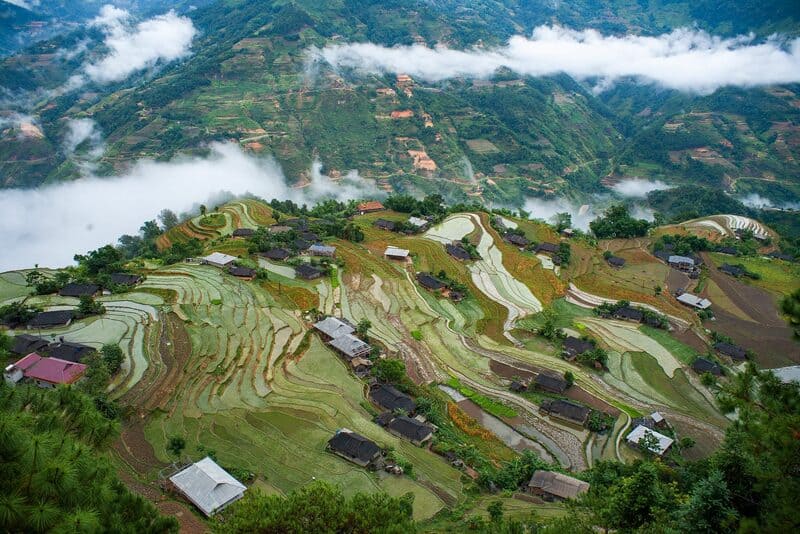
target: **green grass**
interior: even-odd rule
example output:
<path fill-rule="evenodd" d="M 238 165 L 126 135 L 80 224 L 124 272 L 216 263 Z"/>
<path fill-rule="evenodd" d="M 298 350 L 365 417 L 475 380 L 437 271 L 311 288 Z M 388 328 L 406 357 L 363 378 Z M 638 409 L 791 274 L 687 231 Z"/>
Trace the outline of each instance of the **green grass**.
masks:
<path fill-rule="evenodd" d="M 465 386 L 463 386 L 457 378 L 451 377 L 447 385 L 458 391 L 463 395 L 471 400 L 483 409 L 488 413 L 497 417 L 513 418 L 518 415 L 515 410 L 501 403 L 484 396 Z"/>
<path fill-rule="evenodd" d="M 709 254 L 717 267 L 724 263 L 733 264 L 741 264 L 749 271 L 757 274 L 761 277 L 758 281 L 744 277 L 739 279 L 745 283 L 760 287 L 775 294 L 783 295 L 788 294 L 800 288 L 800 264 L 774 260 L 765 259 L 761 257 L 733 257 L 717 253 Z"/>
<path fill-rule="evenodd" d="M 423 337 L 423 335 L 421 331 L 418 330 L 414 330 L 410 332 L 412 338 L 418 341 L 422 341 Z"/>
<path fill-rule="evenodd" d="M 694 349 L 677 340 L 665 330 L 653 328 L 645 325 L 641 325 L 639 330 L 656 341 L 670 352 L 674 356 L 683 363 L 689 365 L 694 361 L 698 354 Z"/>
<path fill-rule="evenodd" d="M 223 227 L 226 223 L 226 219 L 223 213 L 213 213 L 203 217 L 199 220 L 199 224 L 206 227 L 217 228 Z"/>

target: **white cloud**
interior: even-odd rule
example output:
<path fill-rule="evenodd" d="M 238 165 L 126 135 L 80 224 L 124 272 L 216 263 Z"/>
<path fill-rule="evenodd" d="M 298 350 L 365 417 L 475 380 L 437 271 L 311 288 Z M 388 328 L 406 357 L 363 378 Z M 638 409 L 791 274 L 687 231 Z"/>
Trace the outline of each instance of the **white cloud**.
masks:
<path fill-rule="evenodd" d="M 648 192 L 667 189 L 672 187 L 660 180 L 649 180 L 638 178 L 624 179 L 610 187 L 621 196 L 631 198 L 645 198 Z"/>
<path fill-rule="evenodd" d="M 87 118 L 81 118 L 79 119 L 69 119 L 67 122 L 67 132 L 64 141 L 64 148 L 66 153 L 70 154 L 74 153 L 78 146 L 88 141 L 90 152 L 94 152 L 98 156 L 102 153 L 102 149 L 99 153 L 95 152 L 103 144 L 102 135 L 97 125 L 94 120 Z"/>
<path fill-rule="evenodd" d="M 197 35 L 197 31 L 190 19 L 178 15 L 173 11 L 142 21 L 135 25 L 131 25 L 131 17 L 128 12 L 110 5 L 105 5 L 91 24 L 102 29 L 105 34 L 104 44 L 109 50 L 108 54 L 96 62 L 85 65 L 81 77 L 69 82 L 66 90 L 74 88 L 87 78 L 98 83 L 109 83 L 123 80 L 135 72 L 154 67 L 158 62 L 171 62 L 185 57 L 189 54 L 193 38 Z"/>
<path fill-rule="evenodd" d="M 143 221 L 155 218 L 162 209 L 167 208 L 181 214 L 200 203 L 214 204 L 208 199 L 220 199 L 228 192 L 237 195 L 249 193 L 266 198 L 291 199 L 300 203 L 327 197 L 346 199 L 371 195 L 374 183 L 359 184 L 356 173 L 351 173 L 345 186 L 332 185 L 320 172 L 314 186 L 300 190 L 288 186 L 281 169 L 273 160 L 257 159 L 245 154 L 234 144 L 214 144 L 208 158 L 183 158 L 167 162 L 139 161 L 124 175 L 112 178 L 87 177 L 76 181 L 43 187 L 33 190 L 6 190 L 0 197 L 0 213 L 4 214 L 0 228 L 0 249 L 8 252 L 0 256 L 0 271 L 28 267 L 37 264 L 54 267 L 70 264 L 74 255 L 117 241 L 122 234 L 136 234 Z"/>
<path fill-rule="evenodd" d="M 28 1 L 26 0 L 5 0 L 5 2 L 16 6 L 22 8 L 29 10 L 32 10 L 32 8 L 39 5 L 39 0 Z"/>
<path fill-rule="evenodd" d="M 309 56 L 312 61 L 324 60 L 335 68 L 351 68 L 361 72 L 380 73 L 404 73 L 429 81 L 439 81 L 459 77 L 488 78 L 503 66 L 524 75 L 541 76 L 565 73 L 579 79 L 600 79 L 599 86 L 604 89 L 620 78 L 632 77 L 640 81 L 688 92 L 709 93 L 722 86 L 747 87 L 800 81 L 800 38 L 784 44 L 776 36 L 757 44 L 752 35 L 725 39 L 699 31 L 685 28 L 655 37 L 637 36 L 605 36 L 594 30 L 575 31 L 558 26 L 540 26 L 534 30 L 531 38 L 515 36 L 503 47 L 487 49 L 454 50 L 442 47 L 430 48 L 420 45 L 394 47 L 390 48 L 369 43 L 330 45 L 322 49 L 311 49 Z"/>
<path fill-rule="evenodd" d="M 312 164 L 310 183 L 302 190 L 305 197 L 310 201 L 314 202 L 328 198 L 348 199 L 366 197 L 378 197 L 386 195 L 378 189 L 374 180 L 361 178 L 356 170 L 351 170 L 340 180 L 334 181 L 322 172 L 323 164 L 316 158 Z"/>
<path fill-rule="evenodd" d="M 12 136 L 19 139 L 30 138 L 43 138 L 44 134 L 38 119 L 30 115 L 13 111 L 9 111 L 0 116 L 0 138 L 7 136 Z"/>
<path fill-rule="evenodd" d="M 790 202 L 776 203 L 771 200 L 756 193 L 751 193 L 738 199 L 744 204 L 749 207 L 759 209 L 772 208 L 785 209 L 800 210 L 800 202 Z"/>
<path fill-rule="evenodd" d="M 597 217 L 590 206 L 586 204 L 580 205 L 563 198 L 548 200 L 536 198 L 526 198 L 524 205 L 524 210 L 530 213 L 530 218 L 539 219 L 549 222 L 556 214 L 565 212 L 570 214 L 572 221 L 572 227 L 580 229 L 585 231 L 589 229 L 589 223 Z"/>

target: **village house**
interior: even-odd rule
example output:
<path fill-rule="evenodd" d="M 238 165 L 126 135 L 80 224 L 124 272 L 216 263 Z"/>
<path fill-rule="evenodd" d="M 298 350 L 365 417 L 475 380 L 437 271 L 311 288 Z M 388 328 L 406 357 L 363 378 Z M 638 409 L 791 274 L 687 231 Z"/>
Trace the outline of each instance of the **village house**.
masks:
<path fill-rule="evenodd" d="M 585 425 L 591 411 L 589 408 L 573 402 L 558 399 L 554 400 L 544 401 L 541 405 L 541 410 L 552 417 L 560 419 L 569 423 L 573 423 L 581 426 Z"/>
<path fill-rule="evenodd" d="M 302 218 L 293 218 L 284 220 L 283 224 L 297 231 L 304 231 L 308 230 L 308 219 L 304 217 Z"/>
<path fill-rule="evenodd" d="M 612 315 L 614 319 L 623 320 L 634 322 L 640 322 L 644 319 L 644 315 L 642 311 L 628 306 L 625 306 L 615 310 Z"/>
<path fill-rule="evenodd" d="M 616 256 L 609 256 L 606 261 L 609 265 L 614 268 L 618 269 L 624 267 L 626 263 L 624 259 Z"/>
<path fill-rule="evenodd" d="M 369 213 L 386 210 L 384 206 L 381 202 L 377 201 L 367 201 L 360 203 L 357 207 L 357 211 L 362 215 Z"/>
<path fill-rule="evenodd" d="M 257 271 L 254 269 L 248 267 L 238 266 L 234 266 L 229 269 L 228 273 L 233 276 L 247 280 L 252 280 L 256 277 Z"/>
<path fill-rule="evenodd" d="M 421 272 L 416 274 L 417 282 L 425 288 L 432 291 L 438 291 L 442 290 L 445 286 L 444 284 L 432 275 L 429 273 Z"/>
<path fill-rule="evenodd" d="M 384 219 L 378 219 L 372 224 L 377 228 L 387 231 L 395 231 L 397 224 L 396 222 Z"/>
<path fill-rule="evenodd" d="M 658 441 L 649 448 L 649 451 L 659 456 L 665 454 L 674 443 L 673 439 L 658 432 L 650 429 L 643 425 L 638 425 L 635 429 L 628 434 L 626 440 L 630 447 L 639 449 L 639 441 L 646 436 L 652 436 Z"/>
<path fill-rule="evenodd" d="M 656 411 L 651 413 L 649 417 L 653 424 L 655 428 L 665 429 L 669 427 L 669 425 L 664 416 L 660 412 Z"/>
<path fill-rule="evenodd" d="M 736 256 L 738 255 L 738 251 L 736 248 L 732 247 L 720 247 L 717 251 L 717 252 L 728 255 Z"/>
<path fill-rule="evenodd" d="M 355 332 L 355 327 L 345 319 L 341 319 L 331 316 L 317 322 L 313 326 L 317 331 L 321 333 L 324 340 L 328 341 L 346 335 L 351 334 Z"/>
<path fill-rule="evenodd" d="M 792 255 L 778 251 L 774 251 L 770 253 L 767 256 L 773 259 L 777 259 L 789 262 L 792 262 L 796 259 Z"/>
<path fill-rule="evenodd" d="M 381 456 L 381 450 L 375 443 L 361 435 L 347 429 L 341 429 L 328 441 L 327 448 L 335 454 L 362 467 L 366 467 L 373 464 L 377 463 Z"/>
<path fill-rule="evenodd" d="M 259 253 L 259 255 L 268 259 L 276 261 L 283 261 L 291 256 L 291 252 L 284 248 L 275 248 L 269 250 L 265 252 Z"/>
<path fill-rule="evenodd" d="M 594 345 L 591 341 L 578 338 L 572 336 L 568 336 L 563 340 L 562 347 L 562 355 L 566 361 L 570 361 L 574 360 L 578 356 L 587 352 L 594 350 Z"/>
<path fill-rule="evenodd" d="M 289 232 L 293 230 L 293 228 L 287 225 L 275 224 L 268 228 L 269 233 L 274 234 L 280 234 Z"/>
<path fill-rule="evenodd" d="M 775 368 L 770 370 L 779 380 L 785 384 L 794 383 L 800 385 L 800 365 L 791 366 L 779 368 Z"/>
<path fill-rule="evenodd" d="M 351 334 L 346 334 L 334 338 L 329 344 L 335 349 L 349 360 L 358 357 L 365 357 L 369 355 L 371 350 L 371 346 L 357 337 Z"/>
<path fill-rule="evenodd" d="M 388 246 L 383 254 L 386 258 L 398 260 L 406 260 L 409 255 L 409 250 L 403 249 L 396 247 L 392 246 Z"/>
<path fill-rule="evenodd" d="M 459 244 L 446 244 L 445 247 L 447 253 L 453 257 L 459 260 L 463 261 L 471 259 L 470 253 Z"/>
<path fill-rule="evenodd" d="M 401 392 L 393 386 L 386 384 L 377 384 L 370 389 L 370 399 L 377 405 L 383 409 L 394 413 L 398 410 L 402 410 L 405 414 L 410 415 L 415 411 L 416 405 L 413 399 L 407 395 Z"/>
<path fill-rule="evenodd" d="M 510 387 L 509 387 L 511 391 L 518 393 L 527 392 L 529 384 L 525 381 L 515 380 L 511 382 Z"/>
<path fill-rule="evenodd" d="M 433 431 L 430 426 L 421 422 L 406 416 L 397 416 L 392 419 L 386 427 L 391 434 L 409 441 L 415 445 L 420 446 L 431 439 Z"/>
<path fill-rule="evenodd" d="M 226 268 L 233 264 L 233 262 L 237 259 L 236 257 L 218 252 L 215 252 L 211 254 L 202 258 L 202 263 L 216 267 L 221 268 Z"/>
<path fill-rule="evenodd" d="M 236 238 L 246 238 L 255 234 L 255 230 L 248 228 L 238 228 L 233 231 L 232 236 Z"/>
<path fill-rule="evenodd" d="M 712 305 L 711 301 L 697 296 L 690 293 L 682 293 L 675 298 L 683 304 L 698 309 L 704 310 L 708 308 Z"/>
<path fill-rule="evenodd" d="M 530 242 L 527 238 L 521 235 L 514 233 L 509 232 L 503 236 L 504 240 L 510 244 L 515 246 L 519 248 L 523 248 L 529 246 Z"/>
<path fill-rule="evenodd" d="M 722 376 L 723 372 L 721 366 L 715 362 L 702 357 L 697 357 L 692 365 L 692 369 L 699 374 L 703 374 L 707 372 L 715 376 Z"/>
<path fill-rule="evenodd" d="M 100 286 L 93 284 L 73 283 L 69 283 L 62 288 L 58 294 L 61 296 L 68 297 L 97 296 L 100 292 Z"/>
<path fill-rule="evenodd" d="M 391 118 L 396 120 L 399 119 L 406 119 L 414 117 L 414 111 L 407 109 L 405 110 L 396 110 L 391 112 L 390 115 Z"/>
<path fill-rule="evenodd" d="M 560 501 L 568 499 L 573 499 L 588 491 L 590 487 L 589 483 L 580 480 L 560 473 L 550 471 L 536 470 L 528 484 L 528 491 L 533 494 L 537 495 L 548 501 Z"/>
<path fill-rule="evenodd" d="M 410 225 L 414 227 L 419 231 L 420 231 L 426 227 L 430 224 L 427 220 L 417 217 L 411 216 L 406 222 Z"/>
<path fill-rule="evenodd" d="M 59 385 L 65 385 L 75 383 L 85 374 L 87 367 L 86 365 L 56 358 L 44 357 L 36 353 L 31 353 L 14 363 L 7 366 L 4 371 L 4 380 L 10 385 L 14 385 L 24 380 L 29 380 L 41 388 L 54 388 Z"/>
<path fill-rule="evenodd" d="M 299 237 L 303 239 L 312 243 L 312 244 L 320 241 L 320 237 L 316 233 L 309 231 L 303 231 L 299 233 Z"/>
<path fill-rule="evenodd" d="M 543 242 L 538 244 L 535 248 L 535 253 L 541 253 L 552 256 L 560 253 L 560 249 L 559 245 L 552 243 L 547 242 Z"/>
<path fill-rule="evenodd" d="M 726 342 L 718 342 L 713 345 L 714 350 L 719 354 L 726 356 L 735 361 L 743 361 L 747 359 L 746 351 L 742 347 Z"/>
<path fill-rule="evenodd" d="M 308 248 L 308 253 L 313 256 L 330 257 L 334 257 L 335 255 L 336 247 L 319 244 L 315 244 Z"/>
<path fill-rule="evenodd" d="M 535 387 L 544 391 L 559 394 L 564 393 L 568 386 L 567 382 L 562 377 L 545 373 L 539 373 L 534 380 Z"/>
<path fill-rule="evenodd" d="M 361 378 L 365 377 L 370 371 L 373 365 L 372 361 L 366 358 L 360 357 L 356 357 L 349 361 L 351 369 L 355 375 Z"/>
<path fill-rule="evenodd" d="M 574 237 L 576 231 L 572 228 L 565 228 L 560 231 L 560 233 L 563 237 L 570 238 Z"/>
<path fill-rule="evenodd" d="M 53 311 L 47 311 L 38 313 L 27 326 L 29 329 L 34 328 L 53 328 L 63 326 L 69 326 L 74 317 L 74 312 L 71 310 L 57 310 Z"/>
<path fill-rule="evenodd" d="M 377 95 L 382 96 L 395 96 L 396 94 L 395 90 L 391 88 L 383 87 L 381 87 L 376 89 L 376 91 Z"/>
<path fill-rule="evenodd" d="M 45 349 L 50 343 L 45 339 L 40 337 L 27 334 L 21 334 L 14 337 L 10 352 L 22 356 L 35 352 L 39 352 Z"/>
<path fill-rule="evenodd" d="M 302 238 L 298 238 L 291 242 L 291 246 L 296 252 L 301 253 L 308 251 L 313 244 L 310 242 Z"/>
<path fill-rule="evenodd" d="M 242 498 L 247 488 L 210 458 L 210 456 L 190 465 L 169 478 L 172 485 L 204 514 L 209 517 Z"/>
<path fill-rule="evenodd" d="M 464 295 L 462 292 L 450 290 L 448 296 L 451 301 L 456 302 L 460 302 L 464 299 Z"/>
<path fill-rule="evenodd" d="M 694 259 L 689 257 L 677 255 L 670 255 L 667 260 L 667 263 L 673 268 L 683 271 L 690 271 L 694 269 L 695 265 Z"/>
<path fill-rule="evenodd" d="M 742 276 L 746 273 L 745 269 L 741 267 L 736 265 L 731 265 L 726 263 L 719 267 L 719 271 L 721 272 L 737 278 Z"/>
<path fill-rule="evenodd" d="M 86 357 L 96 352 L 96 349 L 90 346 L 78 343 L 65 341 L 63 337 L 58 342 L 50 344 L 45 350 L 48 356 L 62 360 L 77 363 L 81 361 Z"/>
<path fill-rule="evenodd" d="M 130 287 L 138 284 L 142 281 L 142 277 L 138 275 L 126 273 L 115 273 L 110 275 L 110 279 L 112 284 L 120 286 L 126 286 Z"/>
<path fill-rule="evenodd" d="M 323 271 L 316 267 L 307 263 L 303 263 L 295 267 L 295 275 L 299 278 L 306 280 L 312 280 L 317 279 L 323 276 Z"/>

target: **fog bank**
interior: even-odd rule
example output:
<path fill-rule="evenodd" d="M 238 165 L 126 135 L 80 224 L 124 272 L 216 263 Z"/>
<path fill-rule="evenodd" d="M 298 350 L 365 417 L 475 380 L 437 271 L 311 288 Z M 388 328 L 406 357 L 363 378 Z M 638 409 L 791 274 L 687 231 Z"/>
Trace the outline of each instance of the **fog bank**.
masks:
<path fill-rule="evenodd" d="M 723 86 L 749 87 L 800 81 L 800 38 L 787 43 L 773 37 L 757 44 L 753 35 L 725 38 L 710 35 L 702 31 L 684 28 L 654 37 L 632 35 L 608 37 L 595 30 L 574 31 L 560 26 L 542 26 L 534 29 L 531 37 L 513 36 L 505 46 L 488 49 L 476 47 L 468 50 L 454 50 L 443 47 L 429 48 L 423 45 L 387 47 L 370 43 L 336 44 L 308 51 L 311 61 L 324 61 L 336 68 L 348 68 L 367 73 L 403 73 L 432 82 L 460 77 L 489 78 L 500 68 L 507 68 L 523 75 L 544 76 L 565 73 L 577 79 L 597 79 L 599 91 L 610 87 L 615 80 L 625 77 L 687 92 L 709 93 Z"/>
<path fill-rule="evenodd" d="M 248 193 L 268 199 L 276 198 L 307 202 L 324 198 L 346 199 L 373 195 L 374 182 L 360 180 L 356 174 L 350 174 L 345 185 L 340 187 L 320 172 L 310 186 L 296 190 L 289 186 L 279 165 L 270 159 L 255 158 L 244 153 L 235 144 L 213 144 L 209 158 L 180 158 L 169 162 L 139 161 L 124 175 L 111 178 L 88 177 L 72 182 L 48 186 L 33 190 L 5 190 L 0 195 L 0 213 L 4 214 L 0 227 L 0 271 L 30 267 L 37 263 L 43 267 L 60 267 L 73 263 L 73 256 L 116 241 L 122 234 L 136 234 L 143 221 L 155 219 L 161 210 L 167 208 L 177 213 L 184 212 L 221 195 L 243 195 Z"/>

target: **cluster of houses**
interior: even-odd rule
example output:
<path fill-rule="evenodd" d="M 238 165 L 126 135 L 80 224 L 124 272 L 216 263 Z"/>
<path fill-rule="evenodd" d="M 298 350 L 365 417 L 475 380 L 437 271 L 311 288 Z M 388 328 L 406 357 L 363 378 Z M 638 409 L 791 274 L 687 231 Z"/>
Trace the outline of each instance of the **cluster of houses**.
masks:
<path fill-rule="evenodd" d="M 7 384 L 14 385 L 24 382 L 30 382 L 42 388 L 53 388 L 59 385 L 75 383 L 83 377 L 87 369 L 86 365 L 79 362 L 96 351 L 92 346 L 67 341 L 62 337 L 52 342 L 42 337 L 26 334 L 21 334 L 14 337 L 10 352 L 21 357 L 18 361 L 7 366 L 4 371 L 4 379 Z"/>
<path fill-rule="evenodd" d="M 445 296 L 455 302 L 460 302 L 464 297 L 464 293 L 449 288 L 448 285 L 437 278 L 430 273 L 424 272 L 417 272 L 416 277 L 419 284 L 426 289 L 432 292 L 435 292 Z"/>
<path fill-rule="evenodd" d="M 317 322 L 313 326 L 319 333 L 322 338 L 334 349 L 345 358 L 348 363 L 354 368 L 358 365 L 366 365 L 361 360 L 365 359 L 371 353 L 371 346 L 353 334 L 356 330 L 355 326 L 345 319 L 336 318 L 331 316 Z M 358 362 L 354 362 L 357 358 Z"/>

